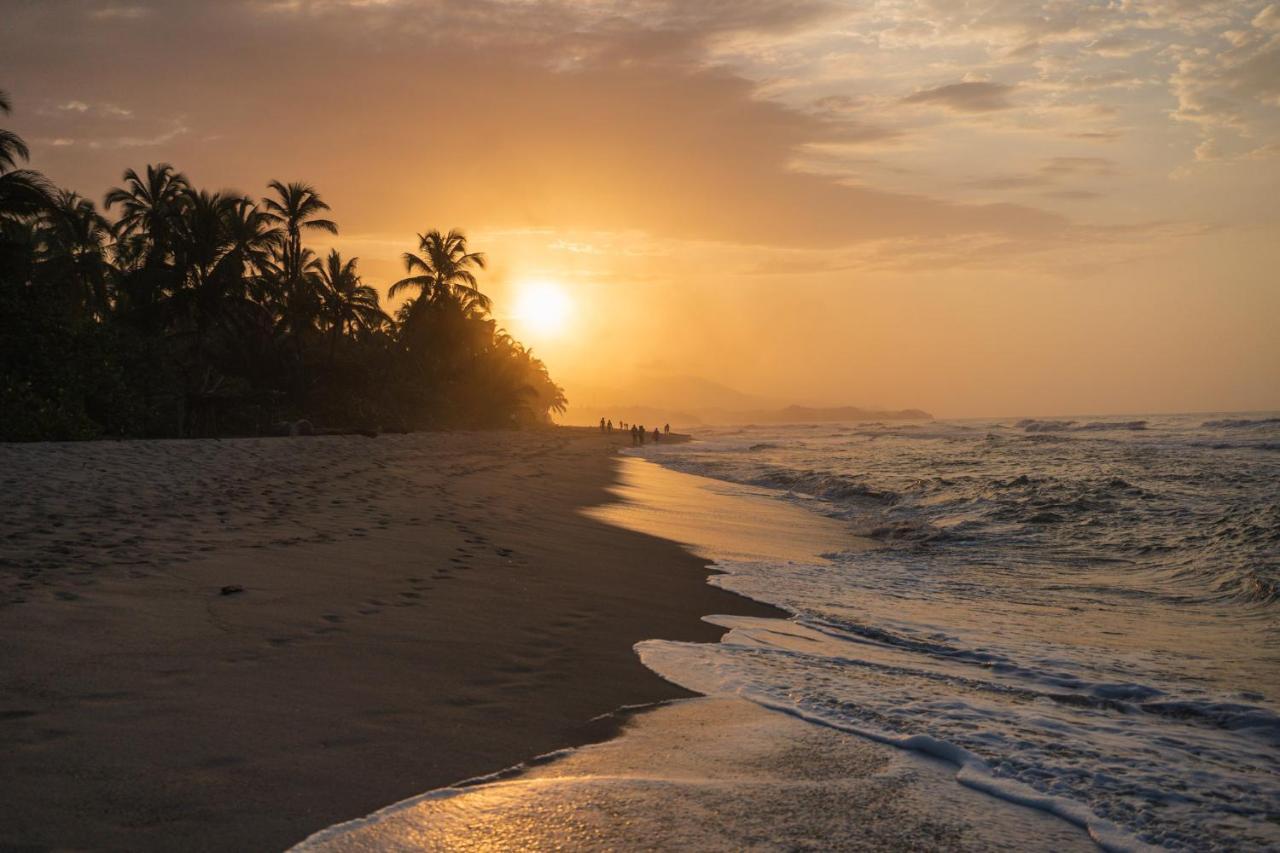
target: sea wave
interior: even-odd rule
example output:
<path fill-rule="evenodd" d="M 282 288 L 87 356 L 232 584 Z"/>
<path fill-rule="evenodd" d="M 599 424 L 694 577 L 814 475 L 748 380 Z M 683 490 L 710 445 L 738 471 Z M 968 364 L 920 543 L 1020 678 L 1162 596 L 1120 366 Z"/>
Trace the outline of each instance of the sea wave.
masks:
<path fill-rule="evenodd" d="M 1148 421 L 1144 420 L 1120 421 L 1091 421 L 1082 423 L 1072 420 L 1050 420 L 1024 419 L 1017 422 L 1016 426 L 1030 433 L 1126 430 L 1127 431 L 1139 431 L 1148 429 Z"/>
<path fill-rule="evenodd" d="M 1280 418 L 1236 418 L 1220 421 L 1163 416 L 1134 420 L 1053 420 L 933 424 L 910 434 L 891 427 L 840 434 L 757 428 L 740 435 L 681 446 L 654 458 L 680 470 L 776 489 L 779 497 L 840 520 L 869 541 L 808 564 L 721 562 L 713 583 L 788 610 L 793 620 L 768 625 L 734 621 L 723 645 L 696 652 L 710 676 L 697 683 L 744 692 L 812 718 L 901 741 L 943 744 L 977 758 L 998 778 L 1074 804 L 1142 843 L 1185 849 L 1280 849 L 1280 826 L 1267 817 L 1280 812 L 1280 719 L 1274 666 L 1280 655 L 1280 522 L 1280 460 L 1266 448 L 1280 445 Z M 675 643 L 645 662 L 684 685 L 696 653 Z"/>
<path fill-rule="evenodd" d="M 1206 421 L 1201 424 L 1202 428 L 1219 429 L 1248 429 L 1275 426 L 1280 426 L 1280 417 L 1267 417 L 1265 418 L 1243 418 L 1223 419 Z"/>

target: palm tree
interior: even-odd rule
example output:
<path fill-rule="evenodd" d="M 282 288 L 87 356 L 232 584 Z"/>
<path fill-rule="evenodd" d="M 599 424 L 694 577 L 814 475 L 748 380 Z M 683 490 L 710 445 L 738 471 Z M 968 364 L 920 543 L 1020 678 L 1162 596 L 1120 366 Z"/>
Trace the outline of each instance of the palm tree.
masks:
<path fill-rule="evenodd" d="M 29 150 L 22 138 L 13 132 L 5 130 L 0 130 L 0 170 L 11 170 L 17 167 L 18 162 L 26 162 L 30 156 Z M 7 92 L 0 90 L 0 115 L 9 115 L 13 109 Z"/>
<path fill-rule="evenodd" d="M 358 327 L 370 330 L 379 326 L 389 318 L 379 307 L 379 297 L 376 289 L 363 283 L 356 269 L 358 258 L 352 258 L 344 262 L 337 250 L 331 250 L 323 263 L 316 261 L 314 267 L 322 298 L 322 313 L 330 324 L 330 344 L 329 359 L 331 367 L 335 357 L 337 342 L 341 336 Z"/>
<path fill-rule="evenodd" d="M 179 220 L 191 186 L 186 176 L 178 172 L 168 163 L 146 166 L 145 178 L 132 168 L 126 170 L 122 176 L 125 186 L 111 189 L 105 196 L 104 205 L 108 211 L 117 204 L 121 207 L 121 214 L 114 227 L 117 238 L 126 241 L 136 241 L 140 250 L 134 257 L 141 257 L 149 266 L 165 261 L 171 246 L 172 234 Z"/>
<path fill-rule="evenodd" d="M 42 251 L 43 278 L 66 289 L 72 309 L 77 316 L 87 313 L 97 317 L 105 317 L 110 302 L 109 284 L 113 269 L 107 257 L 107 246 L 110 235 L 110 226 L 91 201 L 71 191 L 58 190 L 40 219 Z"/>
<path fill-rule="evenodd" d="M 276 223 L 274 217 L 246 196 L 238 196 L 230 199 L 223 213 L 223 220 L 231 250 L 231 255 L 252 283 L 259 283 L 262 278 L 279 272 L 273 258 L 283 240 L 283 231 Z"/>
<path fill-rule="evenodd" d="M 29 159 L 30 152 L 23 139 L 14 132 L 0 129 L 0 220 L 30 216 L 39 212 L 48 202 L 52 187 L 44 175 L 29 169 L 19 167 Z M 8 115 L 11 111 L 11 102 L 6 91 L 0 90 L 0 115 Z"/>
<path fill-rule="evenodd" d="M 277 253 L 279 279 L 277 283 L 281 327 L 292 336 L 295 354 L 299 367 L 305 376 L 304 353 L 304 336 L 313 329 L 320 309 L 320 300 L 313 275 L 309 271 L 314 257 L 310 251 L 302 246 L 303 231 L 322 231 L 337 235 L 337 224 L 318 215 L 330 209 L 312 185 L 299 182 L 284 183 L 274 179 L 268 186 L 279 198 L 265 198 L 263 204 L 266 214 L 282 233 Z"/>
<path fill-rule="evenodd" d="M 317 215 L 331 208 L 323 201 L 313 186 L 299 182 L 284 183 L 274 179 L 268 186 L 278 195 L 278 199 L 266 198 L 264 204 L 267 214 L 283 231 L 280 253 L 282 272 L 287 282 L 295 283 L 301 280 L 306 266 L 302 245 L 302 234 L 304 230 L 317 230 L 336 235 L 338 230 L 337 224 L 328 219 L 321 218 Z"/>
<path fill-rule="evenodd" d="M 356 258 L 345 259 L 335 249 L 319 260 L 303 243 L 308 232 L 338 233 L 325 202 L 310 184 L 270 182 L 270 197 L 257 202 L 237 193 L 199 191 L 167 162 L 124 172 L 121 185 L 106 193 L 102 210 L 118 214 L 113 224 L 88 200 L 70 191 L 58 191 L 40 174 L 24 167 L 30 152 L 19 135 L 0 129 L 0 377 L 0 435 L 31 438 L 248 431 L 296 414 L 400 425 L 511 425 L 541 422 L 566 403 L 541 361 L 497 327 L 476 278 L 486 261 L 459 230 L 418 234 L 416 251 L 404 255 L 406 277 L 392 285 L 391 295 L 412 292 L 393 320 L 380 309 L 378 291 L 362 282 Z M 328 336 L 328 372 L 313 368 Z M 0 90 L 0 117 L 10 112 L 9 96 Z"/>
<path fill-rule="evenodd" d="M 428 304 L 452 302 L 467 315 L 482 315 L 490 310 L 491 300 L 478 290 L 478 284 L 472 269 L 485 269 L 486 261 L 483 253 L 467 251 L 466 236 L 456 229 L 443 236 L 437 229 L 419 235 L 419 254 L 407 252 L 403 255 L 406 271 L 415 274 L 395 282 L 390 288 L 389 297 L 394 298 L 399 292 L 415 287 Z"/>

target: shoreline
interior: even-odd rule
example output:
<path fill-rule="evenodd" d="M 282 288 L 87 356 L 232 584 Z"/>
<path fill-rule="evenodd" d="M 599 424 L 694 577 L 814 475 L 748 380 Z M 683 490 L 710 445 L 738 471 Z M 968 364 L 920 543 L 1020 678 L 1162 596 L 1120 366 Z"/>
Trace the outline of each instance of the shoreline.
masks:
<path fill-rule="evenodd" d="M 654 639 L 636 645 L 638 658 L 663 677 L 696 691 L 694 696 L 617 710 L 611 718 L 622 725 L 612 738 L 535 757 L 502 771 L 432 789 L 311 835 L 290 852 L 451 850 L 478 846 L 499 849 L 810 849 L 820 840 L 822 849 L 932 849 L 985 850 L 1020 849 L 1011 839 L 1034 839 L 1038 847 L 1066 851 L 1097 850 L 1087 831 L 1048 810 L 1009 800 L 961 782 L 962 769 L 953 760 L 820 721 L 736 686 L 690 681 L 688 673 L 656 653 L 716 653 L 717 643 L 682 643 Z M 624 456 L 619 484 L 611 490 L 623 500 L 583 511 L 620 527 L 677 541 L 699 557 L 774 564 L 824 562 L 816 553 L 871 546 L 838 522 L 777 500 L 776 492 L 670 470 L 650 459 Z M 764 618 L 706 614 L 703 619 L 732 631 L 722 642 L 771 647 L 770 638 L 793 636 L 797 628 L 786 612 Z"/>
<path fill-rule="evenodd" d="M 0 525 L 0 747 L 6 755 L 0 778 L 8 799 L 0 846 L 281 849 L 325 828 L 427 791 L 504 769 L 542 753 L 609 738 L 618 728 L 617 708 L 691 696 L 643 667 L 631 646 L 646 638 L 715 642 L 724 631 L 701 620 L 705 614 L 776 615 L 780 612 L 708 584 L 709 565 L 675 542 L 607 525 L 578 510 L 612 504 L 624 435 L 564 427 L 546 431 L 218 440 L 3 446 L 3 495 L 14 511 Z"/>

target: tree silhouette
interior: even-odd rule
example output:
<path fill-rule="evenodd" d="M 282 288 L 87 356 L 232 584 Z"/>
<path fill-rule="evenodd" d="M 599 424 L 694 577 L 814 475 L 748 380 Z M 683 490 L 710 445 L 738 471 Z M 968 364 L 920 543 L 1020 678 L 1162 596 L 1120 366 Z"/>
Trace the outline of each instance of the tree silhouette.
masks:
<path fill-rule="evenodd" d="M 357 261 L 332 250 L 318 259 L 306 239 L 338 232 L 318 191 L 308 183 L 270 181 L 268 197 L 258 202 L 238 192 L 202 190 L 167 162 L 124 171 L 120 185 L 107 192 L 101 213 L 89 198 L 54 188 L 42 174 L 24 167 L 30 152 L 18 134 L 0 129 L 0 439 L 84 438 L 94 436 L 256 434 L 273 430 L 278 421 L 305 417 L 341 427 L 404 429 L 535 424 L 565 409 L 564 395 L 539 359 L 496 326 L 476 275 L 486 267 L 484 254 L 470 250 L 463 232 L 430 230 L 417 237 L 417 251 L 404 254 L 407 276 L 392 284 L 390 296 L 412 293 L 393 319 L 383 312 L 376 288 L 362 280 Z M 0 114 L 9 114 L 10 99 L 0 91 Z"/>
<path fill-rule="evenodd" d="M 467 239 L 461 231 L 451 230 L 443 236 L 437 229 L 419 235 L 419 254 L 408 252 L 402 254 L 406 271 L 415 274 L 395 282 L 388 293 L 391 298 L 407 289 L 416 288 L 421 298 L 432 304 L 453 302 L 467 313 L 487 313 L 491 308 L 490 299 L 479 291 L 474 269 L 485 269 L 486 261 L 483 253 L 467 251 Z"/>
<path fill-rule="evenodd" d="M 37 172 L 21 167 L 30 157 L 29 149 L 22 138 L 13 132 L 0 128 L 0 227 L 17 219 L 34 215 L 48 202 L 51 186 L 47 180 Z M 8 93 L 0 89 L 0 115 L 9 115 L 12 108 Z"/>
<path fill-rule="evenodd" d="M 389 319 L 380 306 L 377 290 L 363 283 L 356 269 L 358 257 L 344 261 L 337 250 L 332 250 L 323 262 L 313 262 L 321 296 L 321 312 L 330 329 L 329 360 L 332 366 L 338 341 L 344 335 L 359 329 L 370 331 L 381 328 Z"/>

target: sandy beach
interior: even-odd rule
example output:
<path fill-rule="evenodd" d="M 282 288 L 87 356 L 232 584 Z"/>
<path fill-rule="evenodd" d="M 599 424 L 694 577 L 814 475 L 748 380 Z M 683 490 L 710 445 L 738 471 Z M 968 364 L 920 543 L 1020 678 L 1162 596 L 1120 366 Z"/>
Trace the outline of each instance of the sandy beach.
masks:
<path fill-rule="evenodd" d="M 429 792 L 364 819 L 328 829 L 306 840 L 294 853 L 408 853 L 421 850 L 566 850 L 831 851 L 937 850 L 960 851 L 1024 850 L 1087 851 L 1098 849 L 1084 833 L 1046 813 L 1003 802 L 955 783 L 953 767 L 911 751 L 894 749 L 764 709 L 743 699 L 719 697 L 679 700 L 630 717 L 621 737 L 579 749 L 511 775 Z"/>
<path fill-rule="evenodd" d="M 0 451 L 0 729 L 0 786 L 5 800 L 0 847 L 278 850 L 336 822 L 356 818 L 421 792 L 514 764 L 539 753 L 607 737 L 615 723 L 597 718 L 623 706 L 690 695 L 642 667 L 631 646 L 644 638 L 714 641 L 724 630 L 699 620 L 705 613 L 770 614 L 770 609 L 707 585 L 705 563 L 672 542 L 611 526 L 577 511 L 607 502 L 622 439 L 583 429 L 547 431 L 247 440 L 5 445 Z"/>

